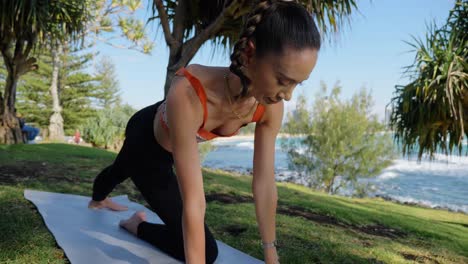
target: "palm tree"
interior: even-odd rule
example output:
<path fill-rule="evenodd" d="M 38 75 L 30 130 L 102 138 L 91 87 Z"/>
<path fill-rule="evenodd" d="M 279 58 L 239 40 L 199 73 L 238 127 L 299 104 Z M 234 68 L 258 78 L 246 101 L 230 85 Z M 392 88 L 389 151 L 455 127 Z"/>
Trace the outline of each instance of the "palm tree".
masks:
<path fill-rule="evenodd" d="M 77 0 L 38 0 L 34 1 L 30 0 L 4 0 L 0 2 L 0 49 L 7 71 L 6 82 L 3 95 L 0 92 L 0 143 L 4 143 L 9 144 L 23 142 L 18 121 L 15 114 L 16 87 L 20 77 L 30 71 L 37 69 L 36 59 L 31 54 L 35 47 L 42 43 L 47 39 L 64 40 L 70 38 L 72 42 L 77 43 L 79 34 L 83 30 L 84 26 L 83 21 L 86 21 L 87 13 L 85 1 Z"/>
<path fill-rule="evenodd" d="M 406 85 L 396 86 L 395 96 L 392 100 L 393 108 L 390 122 L 394 130 L 396 140 L 402 142 L 404 154 L 411 154 L 416 147 L 419 160 L 425 152 L 433 159 L 435 151 L 440 150 L 447 155 L 452 153 L 454 148 L 458 149 L 458 154 L 462 155 L 462 145 L 464 138 L 468 139 L 468 90 L 467 86 L 468 78 L 468 66 L 467 62 L 468 52 L 467 34 L 468 30 L 468 2 L 458 0 L 449 15 L 446 24 L 439 28 L 429 26 L 425 41 L 414 38 L 414 43 L 409 43 L 416 51 L 414 63 L 406 68 L 412 81 Z"/>
<path fill-rule="evenodd" d="M 196 53 L 203 43 L 209 40 L 214 42 L 216 47 L 230 48 L 238 38 L 242 24 L 242 17 L 251 11 L 253 0 L 190 0 L 153 0 L 152 10 L 155 15 L 151 20 L 157 19 L 161 25 L 164 33 L 165 40 L 170 50 L 170 55 L 167 68 L 165 87 L 165 94 L 166 96 L 174 74 L 180 67 L 186 66 Z M 355 0 L 335 0 L 331 1 L 315 0 L 300 0 L 299 2 L 305 6 L 308 10 L 314 14 L 319 27 L 325 35 L 332 32 L 336 32 L 353 10 L 357 8 Z M 171 30 L 170 24 L 173 25 Z"/>

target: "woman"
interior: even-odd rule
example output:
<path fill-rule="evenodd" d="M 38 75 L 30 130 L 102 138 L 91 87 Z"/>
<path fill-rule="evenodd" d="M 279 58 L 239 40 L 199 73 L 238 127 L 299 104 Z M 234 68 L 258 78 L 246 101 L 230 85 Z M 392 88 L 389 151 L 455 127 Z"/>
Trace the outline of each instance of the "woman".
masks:
<path fill-rule="evenodd" d="M 210 67 L 199 65 L 190 65 L 177 71 L 166 99 L 139 111 L 131 118 L 127 126 L 125 142 L 114 163 L 102 171 L 95 180 L 89 208 L 109 208 L 113 210 L 127 209 L 111 201 L 107 196 L 117 184 L 130 177 L 153 210 L 164 221 L 165 225 L 148 223 L 144 212 L 137 212 L 130 218 L 119 223 L 130 232 L 176 258 L 189 263 L 213 263 L 218 255 L 216 242 L 204 221 L 206 205 L 197 143 L 220 136 L 230 136 L 236 134 L 239 128 L 250 122 L 256 122 L 254 150 L 253 182 L 252 186 L 259 229 L 263 244 L 265 263 L 277 263 L 278 259 L 275 244 L 275 217 L 277 202 L 277 194 L 274 176 L 275 139 L 280 128 L 283 115 L 283 100 L 290 100 L 293 91 L 297 84 L 308 78 L 316 63 L 320 42 L 320 36 L 311 16 L 302 6 L 291 1 L 260 1 L 248 16 L 239 40 L 234 46 L 230 67 Z M 173 164 L 177 175 L 172 170 Z"/>

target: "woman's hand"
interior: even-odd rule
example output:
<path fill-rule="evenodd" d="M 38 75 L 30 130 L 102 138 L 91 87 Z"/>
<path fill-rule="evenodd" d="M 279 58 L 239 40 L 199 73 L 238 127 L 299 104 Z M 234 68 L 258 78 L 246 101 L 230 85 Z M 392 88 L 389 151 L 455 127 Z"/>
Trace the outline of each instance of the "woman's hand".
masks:
<path fill-rule="evenodd" d="M 264 250 L 264 254 L 265 264 L 279 264 L 279 258 L 277 254 L 276 247 L 272 247 L 270 248 L 265 248 Z"/>
<path fill-rule="evenodd" d="M 109 198 L 107 198 L 101 201 L 97 201 L 91 200 L 88 205 L 88 208 L 93 209 L 98 209 L 107 208 L 114 211 L 124 211 L 128 210 L 128 207 L 121 205 L 118 204 L 114 202 Z"/>

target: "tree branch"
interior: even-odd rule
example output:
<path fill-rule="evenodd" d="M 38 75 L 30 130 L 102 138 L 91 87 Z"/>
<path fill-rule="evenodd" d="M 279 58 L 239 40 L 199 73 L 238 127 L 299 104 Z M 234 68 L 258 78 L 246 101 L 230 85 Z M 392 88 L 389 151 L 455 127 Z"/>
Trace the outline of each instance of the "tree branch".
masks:
<path fill-rule="evenodd" d="M 4 59 L 5 67 L 6 67 L 8 71 L 13 71 L 12 66 L 13 68 L 13 55 L 10 50 L 8 46 L 6 45 L 1 47 L 0 51 L 2 54 Z"/>
<path fill-rule="evenodd" d="M 17 64 L 22 60 L 24 55 L 23 52 L 24 42 L 25 40 L 21 37 L 17 39 L 14 51 L 13 63 Z"/>
<path fill-rule="evenodd" d="M 187 11 L 186 4 L 186 0 L 178 0 L 177 2 L 177 6 L 175 9 L 175 14 L 173 24 L 173 36 L 175 40 L 179 43 L 183 43 L 184 24 L 184 20 L 186 16 L 186 9 Z"/>
<path fill-rule="evenodd" d="M 164 7 L 162 0 L 154 0 L 153 3 L 156 7 L 158 11 L 159 16 L 163 30 L 166 42 L 170 47 L 177 44 L 176 40 L 173 37 L 170 31 L 169 21 L 168 16 Z"/>
<path fill-rule="evenodd" d="M 25 61 L 17 66 L 17 75 L 20 76 L 25 74 L 29 72 L 30 71 L 36 70 L 38 67 L 39 66 L 35 63 L 37 62 L 36 58 L 30 58 Z"/>
<path fill-rule="evenodd" d="M 108 40 L 110 40 L 111 39 L 106 39 L 102 38 L 95 36 L 97 37 L 93 37 L 97 40 L 102 41 L 102 42 L 115 48 L 123 49 L 127 49 L 134 50 L 139 52 L 143 52 L 140 50 L 139 50 L 137 45 L 127 46 L 114 44 Z"/>
<path fill-rule="evenodd" d="M 182 57 L 188 61 L 192 58 L 203 43 L 218 32 L 222 27 L 228 16 L 232 16 L 235 12 L 235 10 L 241 7 L 244 1 L 245 0 L 233 0 L 229 6 L 224 7 L 222 11 L 214 21 L 207 27 L 197 35 L 187 41 L 183 44 L 182 51 Z M 184 63 L 179 63 L 174 67 L 178 68 L 186 65 L 179 65 L 182 64 L 186 64 Z"/>
<path fill-rule="evenodd" d="M 122 7 L 120 6 L 116 6 L 112 7 L 112 1 L 110 1 L 105 9 L 105 10 L 102 16 L 99 17 L 105 17 L 110 14 L 113 14 L 119 12 L 116 10 L 118 10 Z"/>
<path fill-rule="evenodd" d="M 26 48 L 23 54 L 26 58 L 28 57 L 33 47 L 33 43 L 35 42 L 35 39 L 31 40 L 28 40 Z"/>

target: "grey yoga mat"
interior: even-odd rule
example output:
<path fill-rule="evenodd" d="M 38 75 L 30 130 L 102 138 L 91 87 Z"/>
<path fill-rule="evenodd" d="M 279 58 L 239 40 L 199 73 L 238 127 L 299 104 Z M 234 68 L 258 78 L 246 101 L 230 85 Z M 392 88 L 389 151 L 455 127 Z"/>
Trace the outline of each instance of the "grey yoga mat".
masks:
<path fill-rule="evenodd" d="M 119 220 L 130 217 L 136 211 L 145 210 L 150 223 L 163 223 L 159 217 L 153 212 L 140 204 L 129 201 L 126 195 L 113 197 L 112 200 L 129 207 L 128 211 L 116 212 L 105 209 L 101 210 L 88 209 L 87 205 L 90 198 L 85 196 L 37 191 L 33 190 L 24 190 L 24 196 L 35 205 L 42 216 L 47 227 L 52 233 L 58 244 L 63 250 L 72 264 L 135 263 L 176 264 L 181 262 L 169 256 L 150 244 L 134 236 L 118 226 Z M 264 263 L 220 241 L 217 241 L 219 253 L 216 264 L 242 263 L 249 264 Z"/>

